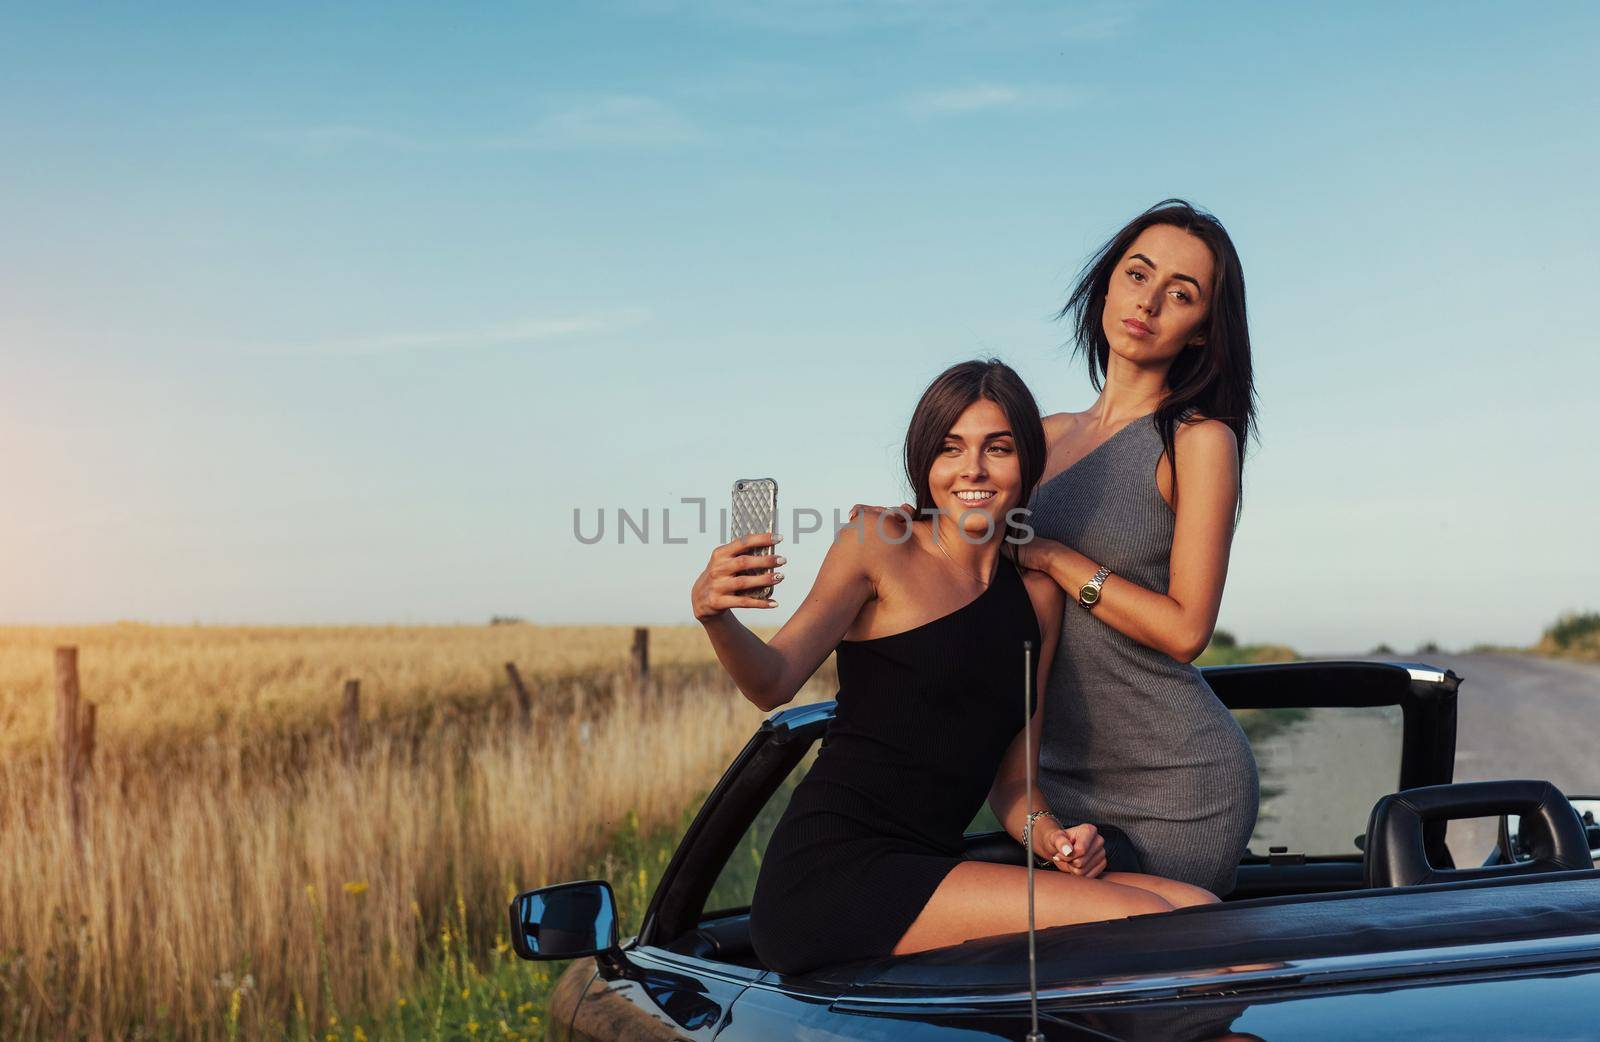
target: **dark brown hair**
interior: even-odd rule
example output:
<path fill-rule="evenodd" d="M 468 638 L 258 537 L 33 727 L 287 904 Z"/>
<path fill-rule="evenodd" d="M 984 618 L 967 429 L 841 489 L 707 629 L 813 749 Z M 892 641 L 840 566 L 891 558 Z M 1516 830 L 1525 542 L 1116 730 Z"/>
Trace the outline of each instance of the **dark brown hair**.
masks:
<path fill-rule="evenodd" d="M 1204 334 L 1204 343 L 1182 349 L 1167 374 L 1167 392 L 1154 417 L 1171 465 L 1176 495 L 1175 434 L 1178 421 L 1191 409 L 1229 425 L 1236 437 L 1241 476 L 1241 492 L 1235 515 L 1242 509 L 1242 472 L 1247 442 L 1256 429 L 1256 404 L 1242 267 L 1237 251 L 1219 219 L 1179 198 L 1168 198 L 1150 207 L 1118 231 L 1086 264 L 1058 318 L 1071 318 L 1075 351 L 1087 358 L 1092 387 L 1101 391 L 1111 349 L 1102 327 L 1105 299 L 1115 267 L 1142 231 L 1155 224 L 1171 225 L 1200 239 L 1211 252 L 1214 263 L 1214 280 L 1208 312 L 1198 331 Z"/>
<path fill-rule="evenodd" d="M 1045 468 L 1046 448 L 1042 422 L 1034 396 L 1014 370 L 996 358 L 970 360 L 954 365 L 935 378 L 924 392 L 914 412 L 906 436 L 904 454 L 906 472 L 912 488 L 917 511 L 935 508 L 928 475 L 945 439 L 963 412 L 977 400 L 994 401 L 1006 416 L 1016 448 L 1022 480 L 1021 506 L 1026 506 Z M 1027 534 L 1015 525 L 1007 523 L 1006 533 L 1019 541 Z"/>

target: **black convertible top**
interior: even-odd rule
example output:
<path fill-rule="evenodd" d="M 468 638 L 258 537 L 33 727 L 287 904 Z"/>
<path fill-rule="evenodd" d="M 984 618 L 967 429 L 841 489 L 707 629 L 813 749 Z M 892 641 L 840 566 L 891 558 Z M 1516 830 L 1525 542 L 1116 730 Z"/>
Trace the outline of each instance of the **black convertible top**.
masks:
<path fill-rule="evenodd" d="M 1041 988 L 1070 982 L 1157 975 L 1242 964 L 1600 933 L 1600 870 L 1579 870 L 1501 880 L 1457 882 L 1416 887 L 1262 899 L 1179 910 L 1161 915 L 1051 928 L 1036 933 L 1038 978 Z M 809 974 L 814 979 L 871 990 L 970 989 L 973 993 L 1027 988 L 1026 934 L 1018 933 L 910 955 L 854 963 Z"/>

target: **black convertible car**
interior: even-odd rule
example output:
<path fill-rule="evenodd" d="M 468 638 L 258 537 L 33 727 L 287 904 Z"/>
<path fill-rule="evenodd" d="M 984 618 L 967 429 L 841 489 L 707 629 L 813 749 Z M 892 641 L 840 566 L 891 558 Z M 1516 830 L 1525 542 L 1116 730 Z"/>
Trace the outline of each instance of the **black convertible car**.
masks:
<path fill-rule="evenodd" d="M 1037 931 L 1038 1029 L 1049 1042 L 1372 1039 L 1600 1039 L 1600 857 L 1599 799 L 1568 798 L 1542 780 L 1453 783 L 1458 675 L 1422 664 L 1326 661 L 1208 668 L 1205 677 L 1246 728 L 1262 770 L 1262 814 L 1233 891 L 1221 904 L 1121 920 Z M 832 966 L 798 977 L 761 967 L 748 942 L 747 909 L 764 842 L 833 716 L 832 702 L 788 708 L 765 721 L 706 800 L 670 861 L 636 936 L 619 942 L 610 886 L 598 880 L 524 892 L 510 907 L 514 945 L 524 959 L 576 959 L 558 981 L 548 1018 L 550 1039 L 610 1042 L 625 1040 L 1028 1039 L 1033 1017 L 1025 932 L 921 953 Z M 981 817 L 969 831 L 967 857 L 1024 865 L 1022 846 Z M 1488 847 L 1455 864 L 1471 837 L 1466 819 L 1489 819 Z"/>

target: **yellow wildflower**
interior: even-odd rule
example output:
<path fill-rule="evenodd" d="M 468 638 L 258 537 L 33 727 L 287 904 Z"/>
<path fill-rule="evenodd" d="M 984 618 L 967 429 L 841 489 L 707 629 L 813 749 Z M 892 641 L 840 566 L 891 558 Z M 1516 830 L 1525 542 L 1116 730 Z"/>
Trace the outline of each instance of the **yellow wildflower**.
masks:
<path fill-rule="evenodd" d="M 365 881 L 348 881 L 343 884 L 343 890 L 348 894 L 354 896 L 358 896 L 366 892 L 369 884 Z"/>

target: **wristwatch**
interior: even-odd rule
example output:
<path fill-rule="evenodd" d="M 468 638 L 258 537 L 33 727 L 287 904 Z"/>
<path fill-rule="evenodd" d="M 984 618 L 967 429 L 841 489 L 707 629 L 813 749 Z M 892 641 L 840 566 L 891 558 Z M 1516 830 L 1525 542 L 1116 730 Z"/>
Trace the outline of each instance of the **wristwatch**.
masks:
<path fill-rule="evenodd" d="M 1102 565 L 1094 574 L 1092 578 L 1079 589 L 1078 603 L 1086 609 L 1090 608 L 1099 600 L 1105 579 L 1112 573 L 1108 567 Z"/>

